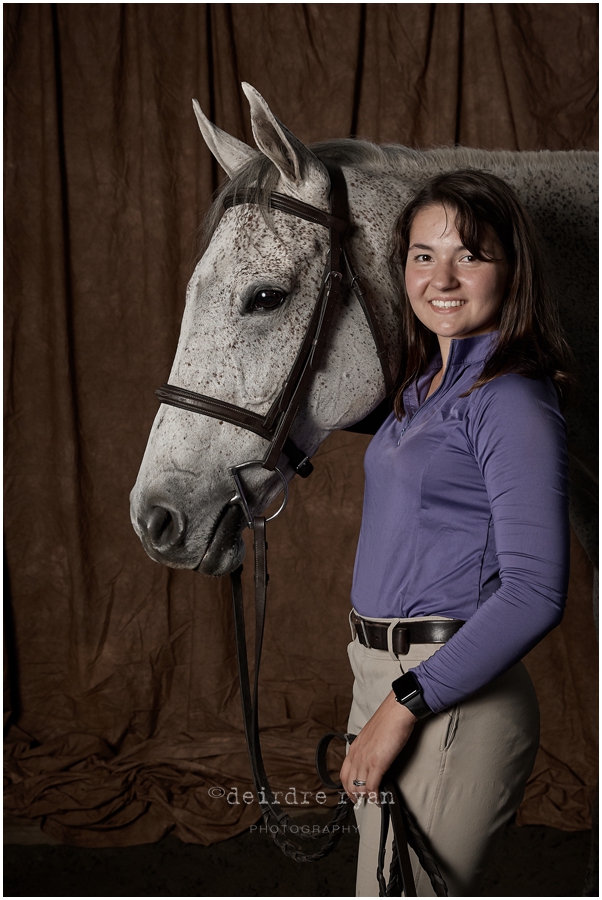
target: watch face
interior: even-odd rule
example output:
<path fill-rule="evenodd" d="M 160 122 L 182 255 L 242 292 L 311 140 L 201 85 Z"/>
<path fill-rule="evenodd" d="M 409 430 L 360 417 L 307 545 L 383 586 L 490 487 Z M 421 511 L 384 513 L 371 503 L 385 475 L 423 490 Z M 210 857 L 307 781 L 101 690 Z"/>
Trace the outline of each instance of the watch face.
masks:
<path fill-rule="evenodd" d="M 408 672 L 393 681 L 392 686 L 397 686 L 400 692 L 407 693 L 416 691 L 419 687 L 416 677 L 410 672 Z"/>
<path fill-rule="evenodd" d="M 415 696 L 420 695 L 420 690 L 417 686 L 415 677 L 408 673 L 395 680 L 392 684 L 392 688 L 398 702 L 404 704 Z"/>
<path fill-rule="evenodd" d="M 398 702 L 403 705 L 418 718 L 422 718 L 428 715 L 432 712 L 424 700 L 420 686 L 415 676 L 410 671 L 399 678 L 392 682 L 392 689 Z"/>
<path fill-rule="evenodd" d="M 401 699 L 400 700 L 401 703 L 405 703 L 411 700 L 417 696 L 419 696 L 419 691 L 417 690 L 413 690 L 413 691 L 407 694 Z"/>

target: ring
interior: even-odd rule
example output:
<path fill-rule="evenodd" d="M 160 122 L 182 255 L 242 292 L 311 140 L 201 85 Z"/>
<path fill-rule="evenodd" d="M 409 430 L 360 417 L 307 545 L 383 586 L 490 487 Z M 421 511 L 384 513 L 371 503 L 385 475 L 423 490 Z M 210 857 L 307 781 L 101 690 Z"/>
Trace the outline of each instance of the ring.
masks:
<path fill-rule="evenodd" d="M 354 778 L 353 782 L 353 786 L 354 785 L 359 787 L 366 786 L 367 782 L 363 781 L 355 780 Z"/>

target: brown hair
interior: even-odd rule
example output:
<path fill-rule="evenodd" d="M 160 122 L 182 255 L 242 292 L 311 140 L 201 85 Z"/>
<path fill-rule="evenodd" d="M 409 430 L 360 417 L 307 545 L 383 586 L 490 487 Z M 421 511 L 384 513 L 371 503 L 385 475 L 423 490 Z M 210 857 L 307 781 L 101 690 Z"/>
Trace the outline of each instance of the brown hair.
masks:
<path fill-rule="evenodd" d="M 404 274 L 413 220 L 419 211 L 431 205 L 441 205 L 455 213 L 455 226 L 465 247 L 479 259 L 487 259 L 482 249 L 488 225 L 493 229 L 504 250 L 508 264 L 508 280 L 498 322 L 499 338 L 496 348 L 467 394 L 499 376 L 511 372 L 535 379 L 548 374 L 561 396 L 572 380 L 567 370 L 571 354 L 559 323 L 557 312 L 551 300 L 545 283 L 541 254 L 535 229 L 523 205 L 508 184 L 498 177 L 481 171 L 465 169 L 436 176 L 426 183 L 403 210 L 396 224 L 390 264 L 396 278 L 403 288 L 402 327 L 406 345 L 405 367 L 400 370 L 394 406 L 398 419 L 404 414 L 402 392 L 423 370 L 437 347 L 437 338 L 414 316 L 405 288 Z"/>

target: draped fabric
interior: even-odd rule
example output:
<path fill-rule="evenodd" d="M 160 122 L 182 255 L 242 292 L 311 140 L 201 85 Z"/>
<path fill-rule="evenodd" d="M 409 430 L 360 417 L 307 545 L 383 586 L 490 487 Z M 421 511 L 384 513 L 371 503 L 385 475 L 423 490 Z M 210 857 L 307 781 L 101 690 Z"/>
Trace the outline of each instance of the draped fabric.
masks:
<path fill-rule="evenodd" d="M 453 144 L 513 150 L 595 148 L 597 136 L 597 6 L 590 4 L 5 4 L 5 488 L 7 808 L 19 816 L 39 817 L 46 832 L 74 845 L 105 846 L 153 842 L 171 830 L 185 841 L 209 844 L 239 832 L 258 819 L 242 732 L 228 581 L 159 566 L 147 558 L 130 525 L 128 502 L 157 405 L 153 389 L 166 380 L 177 341 L 187 281 L 194 267 L 198 226 L 221 176 L 197 130 L 191 98 L 223 129 L 252 144 L 247 106 L 238 83 L 248 80 L 265 96 L 274 112 L 305 142 L 353 135 L 420 148 Z M 344 728 L 352 694 L 346 649 L 350 581 L 361 510 L 364 437 L 337 432 L 321 447 L 311 479 L 291 485 L 291 506 L 269 529 L 271 585 L 261 688 L 260 720 L 267 769 L 290 805 L 319 805 L 312 753 L 324 731 Z M 595 765 L 595 653 L 591 566 L 575 540 L 569 606 L 565 621 L 527 658 L 544 714 L 541 749 L 518 820 L 574 830 L 588 827 Z"/>

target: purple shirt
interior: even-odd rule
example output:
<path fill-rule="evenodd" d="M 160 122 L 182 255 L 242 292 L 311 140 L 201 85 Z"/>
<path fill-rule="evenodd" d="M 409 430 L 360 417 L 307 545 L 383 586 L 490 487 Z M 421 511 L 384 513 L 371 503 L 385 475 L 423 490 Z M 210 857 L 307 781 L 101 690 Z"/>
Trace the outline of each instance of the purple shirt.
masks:
<path fill-rule="evenodd" d="M 568 582 L 569 548 L 566 429 L 550 379 L 530 379 L 514 374 L 501 376 L 465 397 L 459 396 L 473 385 L 497 339 L 496 332 L 452 341 L 446 371 L 440 387 L 426 400 L 432 376 L 442 366 L 439 354 L 404 395 L 405 415 L 401 422 L 391 413 L 375 436 L 366 451 L 364 509 L 354 571 L 352 602 L 360 616 L 382 618 L 439 615 L 468 620 L 461 630 L 426 661 L 414 669 L 428 704 L 435 713 L 467 697 L 513 665 L 562 619 Z"/>

